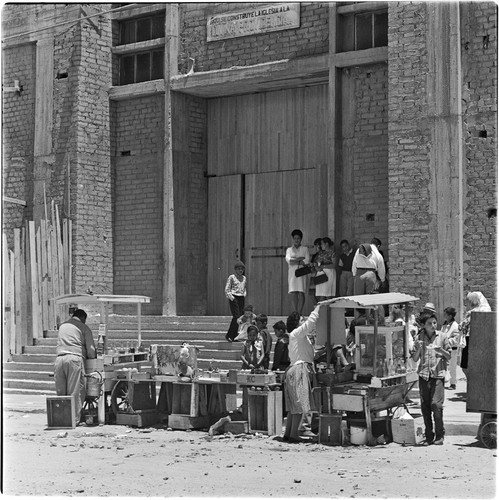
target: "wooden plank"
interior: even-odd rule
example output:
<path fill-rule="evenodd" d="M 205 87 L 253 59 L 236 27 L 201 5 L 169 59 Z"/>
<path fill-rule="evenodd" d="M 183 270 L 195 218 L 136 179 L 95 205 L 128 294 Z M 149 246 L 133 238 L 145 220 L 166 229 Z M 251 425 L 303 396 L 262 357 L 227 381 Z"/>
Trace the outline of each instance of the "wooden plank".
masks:
<path fill-rule="evenodd" d="M 70 294 L 69 283 L 69 276 L 70 272 L 69 267 L 69 237 L 68 233 L 69 229 L 68 223 L 68 219 L 63 219 L 62 237 L 63 257 L 64 279 L 64 283 L 63 294 Z"/>
<path fill-rule="evenodd" d="M 42 306 L 44 321 L 44 330 L 52 330 L 54 325 L 52 324 L 50 312 L 50 305 L 49 298 L 52 292 L 51 285 L 51 281 L 49 263 L 49 242 L 47 220 L 40 220 L 41 236 L 41 244 L 42 266 Z"/>
<path fill-rule="evenodd" d="M 24 297 L 26 305 L 26 336 L 23 345 L 33 345 L 33 315 L 32 292 L 31 258 L 31 251 L 29 227 L 29 221 L 26 221 L 24 228 L 23 226 L 24 240 L 23 244 L 24 252 L 25 278 L 26 288 L 25 297 Z"/>
<path fill-rule="evenodd" d="M 57 204 L 55 207 L 56 225 L 55 223 L 56 233 L 57 257 L 58 287 L 58 296 L 63 295 L 64 293 L 65 287 L 64 283 L 65 279 L 64 268 L 64 251 L 62 239 L 62 231 L 59 214 L 59 210 Z M 58 319 L 58 325 L 61 321 L 62 306 L 56 306 L 56 315 Z"/>
<path fill-rule="evenodd" d="M 69 290 L 68 293 L 72 293 L 73 290 L 72 285 L 73 268 L 72 259 L 72 232 L 73 224 L 71 219 L 69 219 L 68 222 L 68 266 L 69 270 L 68 281 L 68 286 Z"/>
<path fill-rule="evenodd" d="M 21 272 L 22 274 L 21 263 L 22 259 L 21 248 L 21 230 L 16 228 L 14 231 L 14 271 L 15 277 L 14 281 L 15 297 L 15 311 L 16 323 L 15 334 L 14 353 L 19 354 L 22 348 L 21 339 L 22 324 L 23 320 L 22 315 L 22 297 L 23 289 Z"/>
<path fill-rule="evenodd" d="M 41 226 L 38 226 L 36 233 L 37 257 L 37 262 L 38 282 L 39 290 L 40 312 L 41 327 L 42 331 L 48 330 L 48 324 L 46 318 L 47 310 L 45 306 L 43 288 L 43 279 L 42 264 L 43 258 L 42 249 L 42 245 Z"/>
<path fill-rule="evenodd" d="M 32 320 L 32 337 L 35 339 L 41 337 L 43 333 L 41 322 L 40 297 L 39 294 L 39 278 L 37 258 L 37 245 L 35 227 L 34 221 L 29 221 L 30 258 L 31 280 Z"/>
<path fill-rule="evenodd" d="M 11 279 L 11 272 L 10 253 L 8 247 L 7 238 L 4 232 L 2 238 L 3 273 L 4 278 L 2 281 L 3 289 L 4 305 L 3 312 L 4 316 L 3 321 L 3 361 L 5 362 L 9 360 L 11 352 L 10 346 L 11 346 L 12 325 L 11 321 L 12 317 L 12 311 L 13 303 L 12 299 L 13 289 L 13 282 Z"/>
<path fill-rule="evenodd" d="M 11 354 L 15 353 L 16 345 L 16 331 L 15 298 L 15 255 L 13 251 L 9 251 L 10 273 L 11 292 L 10 301 L 11 306 L 10 311 L 10 320 L 9 324 L 10 334 L 10 339 L 9 343 L 10 347 L 10 352 Z"/>

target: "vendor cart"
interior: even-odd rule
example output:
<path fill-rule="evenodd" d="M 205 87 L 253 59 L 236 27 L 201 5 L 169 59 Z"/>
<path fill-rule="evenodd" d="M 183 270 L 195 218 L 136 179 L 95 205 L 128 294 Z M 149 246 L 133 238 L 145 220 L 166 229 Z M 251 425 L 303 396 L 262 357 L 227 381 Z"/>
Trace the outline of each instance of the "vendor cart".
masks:
<path fill-rule="evenodd" d="M 482 412 L 481 422 L 477 434 L 483 445 L 489 448 L 497 448 L 497 369 L 496 365 L 497 359 L 497 325 L 495 312 L 472 312 L 470 322 L 470 333 L 468 339 L 467 399 L 466 404 L 466 412 Z"/>
<path fill-rule="evenodd" d="M 104 345 L 104 353 L 96 359 L 86 360 L 85 367 L 86 373 L 99 373 L 102 381 L 102 388 L 99 395 L 91 403 L 97 407 L 99 424 L 105 424 L 106 398 L 106 393 L 115 398 L 114 407 L 120 404 L 123 398 L 123 390 L 112 392 L 115 385 L 119 381 L 117 377 L 117 371 L 127 369 L 141 371 L 147 370 L 152 364 L 148 362 L 148 352 L 117 352 L 112 355 L 106 354 Z M 107 339 L 109 319 L 109 306 L 116 304 L 137 304 L 137 342 L 140 347 L 141 341 L 141 305 L 150 302 L 150 297 L 138 295 L 115 295 L 67 294 L 50 299 L 58 306 L 71 304 L 80 307 L 87 305 L 99 305 L 101 311 L 99 333 L 103 338 Z"/>
<path fill-rule="evenodd" d="M 417 373 L 411 371 L 408 363 L 409 313 L 408 305 L 420 299 L 416 297 L 400 293 L 385 293 L 333 298 L 319 303 L 320 307 L 317 331 L 316 344 L 326 344 L 327 360 L 326 372 L 317 375 L 323 393 L 321 411 L 325 413 L 336 412 L 360 412 L 364 414 L 367 433 L 367 444 L 375 444 L 372 428 L 372 422 L 379 412 L 387 410 L 388 414 L 391 409 L 405 404 L 407 395 L 418 379 Z M 333 345 L 345 344 L 345 309 L 365 309 L 366 313 L 373 312 L 373 325 L 356 327 L 356 345 L 357 343 L 355 370 L 341 373 L 334 373 L 331 367 L 331 354 Z M 383 327 L 379 325 L 378 310 L 384 315 L 384 305 L 399 304 L 405 306 L 406 322 L 405 327 Z M 391 373 L 379 372 L 381 362 L 385 367 L 391 359 Z"/>

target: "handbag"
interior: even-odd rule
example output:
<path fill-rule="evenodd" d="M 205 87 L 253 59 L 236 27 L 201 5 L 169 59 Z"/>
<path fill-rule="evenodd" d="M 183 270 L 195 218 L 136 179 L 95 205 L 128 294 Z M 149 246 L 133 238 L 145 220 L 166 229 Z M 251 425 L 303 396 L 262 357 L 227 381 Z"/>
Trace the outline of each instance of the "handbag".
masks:
<path fill-rule="evenodd" d="M 311 278 L 311 281 L 316 285 L 318 285 L 324 283 L 328 281 L 328 276 L 324 273 L 325 274 L 320 274 L 316 276 Z"/>
<path fill-rule="evenodd" d="M 312 271 L 311 267 L 307 265 L 297 269 L 296 271 L 295 269 L 295 277 L 301 277 L 310 274 Z"/>

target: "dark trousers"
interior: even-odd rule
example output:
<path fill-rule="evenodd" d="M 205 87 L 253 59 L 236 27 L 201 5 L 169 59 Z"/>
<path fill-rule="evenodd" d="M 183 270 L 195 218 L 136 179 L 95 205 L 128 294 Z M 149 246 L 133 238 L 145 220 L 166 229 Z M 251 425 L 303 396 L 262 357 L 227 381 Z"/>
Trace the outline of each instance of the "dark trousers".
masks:
<path fill-rule="evenodd" d="M 230 310 L 231 310 L 232 318 L 226 337 L 232 340 L 238 335 L 238 330 L 239 324 L 238 326 L 237 319 L 243 314 L 244 304 L 244 296 L 234 296 L 234 300 L 229 300 Z"/>
<path fill-rule="evenodd" d="M 421 403 L 421 409 L 425 425 L 425 436 L 427 441 L 431 442 L 434 438 L 439 439 L 444 437 L 445 432 L 443 420 L 443 406 L 445 394 L 444 383 L 444 379 L 439 379 L 431 378 L 427 381 L 419 376 L 419 387 Z M 435 434 L 433 431 L 433 419 L 435 426 Z"/>

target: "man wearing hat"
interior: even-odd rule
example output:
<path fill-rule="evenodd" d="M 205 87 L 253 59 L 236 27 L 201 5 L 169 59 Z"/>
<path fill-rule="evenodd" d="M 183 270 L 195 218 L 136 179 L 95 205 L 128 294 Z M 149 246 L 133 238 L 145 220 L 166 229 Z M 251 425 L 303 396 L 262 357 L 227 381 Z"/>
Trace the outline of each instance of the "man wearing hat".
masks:
<path fill-rule="evenodd" d="M 245 267 L 244 262 L 237 261 L 234 266 L 235 273 L 230 275 L 227 280 L 225 288 L 225 294 L 229 301 L 229 304 L 232 316 L 231 324 L 225 337 L 227 341 L 232 342 L 238 334 L 238 326 L 237 319 L 243 314 L 244 304 L 244 299 L 247 293 L 246 287 L 247 285 L 247 280 L 245 275 L 244 277 Z"/>

